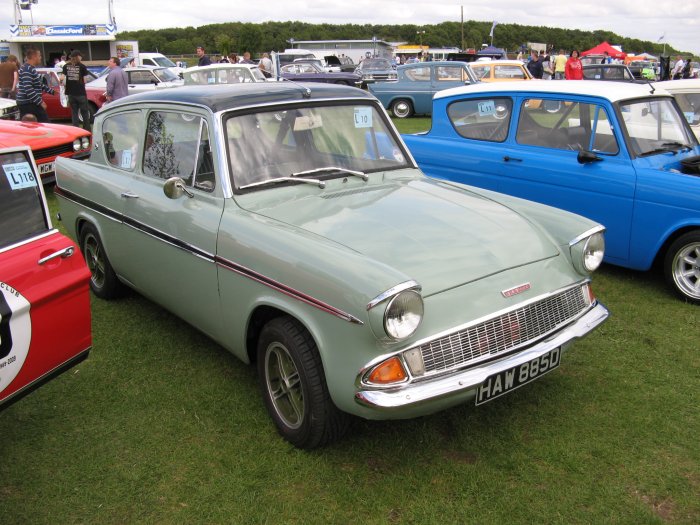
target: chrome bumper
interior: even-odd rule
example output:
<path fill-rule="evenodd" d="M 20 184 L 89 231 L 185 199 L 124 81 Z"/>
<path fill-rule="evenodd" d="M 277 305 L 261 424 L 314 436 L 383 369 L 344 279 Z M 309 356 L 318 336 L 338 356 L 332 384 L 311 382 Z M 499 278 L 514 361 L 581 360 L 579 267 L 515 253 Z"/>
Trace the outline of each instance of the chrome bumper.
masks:
<path fill-rule="evenodd" d="M 358 390 L 355 395 L 356 402 L 375 411 L 387 413 L 405 408 L 407 409 L 432 402 L 437 402 L 441 409 L 452 404 L 457 404 L 475 395 L 477 389 L 488 377 L 535 359 L 557 347 L 565 348 L 576 339 L 583 337 L 608 318 L 609 312 L 602 304 L 598 304 L 576 321 L 551 337 L 522 351 L 499 360 L 482 364 L 469 369 L 446 376 L 442 376 L 390 390 Z M 455 398 L 454 403 L 448 403 L 451 397 Z"/>

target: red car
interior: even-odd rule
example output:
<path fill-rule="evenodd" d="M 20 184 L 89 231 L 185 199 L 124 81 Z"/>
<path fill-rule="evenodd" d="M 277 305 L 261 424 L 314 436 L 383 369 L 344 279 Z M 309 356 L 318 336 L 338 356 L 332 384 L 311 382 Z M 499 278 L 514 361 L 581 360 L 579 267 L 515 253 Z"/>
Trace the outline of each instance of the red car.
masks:
<path fill-rule="evenodd" d="M 17 121 L 0 120 L 0 148 L 13 147 L 25 145 L 30 146 L 42 180 L 45 184 L 55 181 L 55 158 L 59 156 L 79 159 L 89 157 L 91 145 L 91 134 L 81 128 L 67 125 Z"/>
<path fill-rule="evenodd" d="M 0 148 L 0 410 L 50 379 L 78 363 L 87 357 L 91 347 L 91 324 L 89 286 L 90 273 L 76 244 L 52 227 L 44 194 L 29 148 Z"/>
<path fill-rule="evenodd" d="M 53 68 L 37 68 L 37 72 L 41 75 L 46 83 L 54 90 L 55 94 L 53 95 L 44 92 L 42 95 L 43 100 L 47 105 L 47 112 L 50 119 L 55 120 L 71 120 L 71 109 L 67 102 L 65 95 L 61 96 L 60 83 L 58 75 L 61 71 Z M 91 88 L 89 81 L 85 86 L 87 95 L 91 121 L 92 121 L 97 110 L 102 107 L 106 100 L 104 87 L 100 88 Z"/>

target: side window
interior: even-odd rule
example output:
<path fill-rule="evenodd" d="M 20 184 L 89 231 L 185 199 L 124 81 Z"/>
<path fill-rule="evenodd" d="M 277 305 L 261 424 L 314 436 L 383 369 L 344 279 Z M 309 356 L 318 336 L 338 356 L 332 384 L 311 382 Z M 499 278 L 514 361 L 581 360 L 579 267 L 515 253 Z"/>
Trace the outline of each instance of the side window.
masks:
<path fill-rule="evenodd" d="M 522 80 L 526 79 L 526 75 L 524 72 L 524 70 L 517 66 L 505 65 L 495 65 L 494 68 L 494 78 L 498 79 L 515 80 Z"/>
<path fill-rule="evenodd" d="M 700 122 L 700 93 L 679 93 L 674 95 L 675 98 L 689 124 L 696 125 Z"/>
<path fill-rule="evenodd" d="M 476 78 L 480 80 L 485 78 L 489 78 L 490 72 L 490 67 L 478 66 L 480 67 L 474 66 L 472 66 L 472 70 L 476 77 Z"/>
<path fill-rule="evenodd" d="M 128 170 L 133 170 L 136 163 L 136 159 L 140 153 L 139 145 L 142 134 L 142 127 L 141 123 L 142 117 L 140 112 L 134 111 L 135 112 L 122 113 L 106 118 L 103 123 L 102 132 L 103 150 L 108 162 L 112 165 L 121 169 Z"/>
<path fill-rule="evenodd" d="M 448 108 L 448 116 L 457 133 L 465 138 L 495 142 L 502 142 L 506 140 L 511 119 L 512 111 L 512 100 L 508 98 L 486 98 L 482 99 L 472 99 L 453 102 Z"/>
<path fill-rule="evenodd" d="M 466 74 L 461 67 L 457 66 L 440 66 L 436 68 L 436 81 L 451 82 L 455 82 L 464 81 Z"/>
<path fill-rule="evenodd" d="M 405 74 L 408 79 L 412 81 L 430 81 L 430 67 L 415 67 L 407 70 Z"/>
<path fill-rule="evenodd" d="M 165 179 L 172 177 L 180 177 L 189 186 L 208 191 L 214 190 L 214 177 L 213 162 L 209 140 L 208 128 L 205 120 L 198 116 L 179 112 L 154 111 L 149 114 L 147 125 L 143 161 L 143 171 L 145 175 Z"/>
<path fill-rule="evenodd" d="M 568 100 L 527 99 L 523 104 L 516 134 L 516 141 L 520 144 L 575 151 L 590 150 L 615 154 L 619 149 L 607 114 L 603 108 L 597 105 Z"/>
<path fill-rule="evenodd" d="M 129 84 L 138 84 L 140 85 L 152 83 L 155 79 L 150 71 L 145 70 L 143 71 L 138 70 L 128 72 L 129 76 Z"/>

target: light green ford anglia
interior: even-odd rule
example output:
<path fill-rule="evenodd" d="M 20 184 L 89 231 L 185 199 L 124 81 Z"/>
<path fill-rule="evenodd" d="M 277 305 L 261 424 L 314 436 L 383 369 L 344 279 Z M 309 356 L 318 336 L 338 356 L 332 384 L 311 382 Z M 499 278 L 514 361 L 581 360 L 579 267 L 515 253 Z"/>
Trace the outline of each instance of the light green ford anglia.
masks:
<path fill-rule="evenodd" d="M 263 400 L 282 437 L 301 448 L 314 448 L 338 438 L 345 432 L 352 415 L 370 419 L 411 418 L 467 402 L 482 404 L 512 391 L 559 366 L 563 351 L 606 319 L 609 312 L 594 297 L 589 278 L 604 257 L 603 227 L 582 217 L 520 199 L 423 176 L 378 101 L 365 92 L 350 87 L 282 82 L 227 86 L 184 87 L 128 97 L 100 110 L 94 123 L 94 148 L 87 162 L 57 158 L 57 185 L 62 221 L 79 243 L 92 273 L 91 288 L 98 297 L 111 299 L 127 285 L 190 323 L 244 361 L 257 363 Z"/>

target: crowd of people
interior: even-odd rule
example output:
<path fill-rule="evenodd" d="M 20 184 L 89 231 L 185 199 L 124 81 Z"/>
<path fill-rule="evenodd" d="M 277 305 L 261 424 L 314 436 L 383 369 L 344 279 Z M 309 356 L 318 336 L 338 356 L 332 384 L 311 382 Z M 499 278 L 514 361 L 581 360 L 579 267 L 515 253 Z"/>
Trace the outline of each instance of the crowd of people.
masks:
<path fill-rule="evenodd" d="M 250 52 L 244 52 L 242 57 L 240 57 L 235 53 L 230 53 L 227 55 L 222 55 L 216 62 L 220 63 L 243 64 L 256 64 L 251 58 Z M 266 78 L 272 77 L 272 70 L 273 64 L 268 53 L 264 53 L 257 64 L 261 72 Z M 196 54 L 198 58 L 198 66 L 205 66 L 210 65 L 214 62 L 206 53 L 204 46 L 198 46 L 196 49 Z"/>

